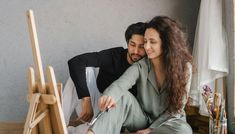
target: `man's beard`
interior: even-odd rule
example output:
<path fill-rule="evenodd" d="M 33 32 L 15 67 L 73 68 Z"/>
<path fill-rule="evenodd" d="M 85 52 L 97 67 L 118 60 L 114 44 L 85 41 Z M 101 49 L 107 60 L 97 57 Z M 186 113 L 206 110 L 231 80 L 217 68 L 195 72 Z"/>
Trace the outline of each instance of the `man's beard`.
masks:
<path fill-rule="evenodd" d="M 141 59 L 141 56 L 137 54 L 129 54 L 130 60 L 133 62 L 135 62 Z"/>

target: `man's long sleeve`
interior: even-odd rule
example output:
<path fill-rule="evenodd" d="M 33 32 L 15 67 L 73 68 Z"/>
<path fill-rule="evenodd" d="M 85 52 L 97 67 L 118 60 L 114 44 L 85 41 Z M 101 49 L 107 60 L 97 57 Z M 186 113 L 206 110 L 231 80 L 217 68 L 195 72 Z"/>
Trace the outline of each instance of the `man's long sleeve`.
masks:
<path fill-rule="evenodd" d="M 124 49 L 120 47 L 121 48 L 116 48 L 104 50 L 99 52 L 87 53 L 80 55 L 76 56 L 68 61 L 70 75 L 75 85 L 78 96 L 79 99 L 90 96 L 86 80 L 86 67 L 93 67 L 108 68 L 112 68 L 114 50 L 116 55 L 117 52 L 115 51 L 119 50 L 120 52 L 124 50 Z"/>

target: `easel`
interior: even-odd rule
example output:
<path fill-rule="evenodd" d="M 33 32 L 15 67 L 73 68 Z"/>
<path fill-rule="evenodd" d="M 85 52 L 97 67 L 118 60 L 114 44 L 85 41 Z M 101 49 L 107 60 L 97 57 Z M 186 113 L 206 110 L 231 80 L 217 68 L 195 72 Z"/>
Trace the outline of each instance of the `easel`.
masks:
<path fill-rule="evenodd" d="M 27 10 L 27 18 L 30 37 L 31 42 L 32 46 L 33 58 L 36 72 L 34 74 L 34 70 L 31 66 L 28 71 L 28 99 L 30 103 L 26 121 L 24 126 L 24 130 L 23 134 L 32 134 L 30 133 L 37 134 L 67 134 L 67 129 L 65 123 L 64 116 L 62 111 L 59 93 L 61 93 L 62 88 L 62 84 L 57 85 L 53 68 L 51 66 L 47 66 L 46 71 L 47 78 L 48 82 L 46 84 L 45 82 L 42 64 L 40 52 L 37 35 L 36 30 L 35 22 L 33 12 L 32 10 Z M 57 91 L 59 86 L 60 92 Z"/>

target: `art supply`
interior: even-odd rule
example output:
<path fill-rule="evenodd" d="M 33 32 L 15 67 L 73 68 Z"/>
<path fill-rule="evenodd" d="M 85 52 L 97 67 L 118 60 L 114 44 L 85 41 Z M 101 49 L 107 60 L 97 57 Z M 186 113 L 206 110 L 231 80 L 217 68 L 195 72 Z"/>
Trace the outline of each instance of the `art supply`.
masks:
<path fill-rule="evenodd" d="M 207 107 L 209 114 L 209 134 L 227 134 L 227 121 L 225 109 L 225 101 L 222 95 L 218 91 L 216 85 L 215 87 L 214 94 L 212 91 L 210 87 L 206 85 L 202 87 L 204 88 L 203 89 L 202 96 L 207 106 Z"/>
<path fill-rule="evenodd" d="M 87 124 L 90 126 L 92 126 L 103 113 L 104 115 L 104 113 L 109 111 L 110 107 L 109 106 L 106 110 L 102 111 L 100 111 L 94 119 L 89 123 Z"/>

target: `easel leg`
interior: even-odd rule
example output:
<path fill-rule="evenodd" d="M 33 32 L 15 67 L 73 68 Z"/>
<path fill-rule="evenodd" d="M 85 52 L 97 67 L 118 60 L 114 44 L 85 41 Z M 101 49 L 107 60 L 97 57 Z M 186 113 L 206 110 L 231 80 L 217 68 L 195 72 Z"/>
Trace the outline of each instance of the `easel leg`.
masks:
<path fill-rule="evenodd" d="M 41 93 L 36 93 L 35 95 L 34 93 L 31 99 L 29 108 L 26 120 L 24 127 L 24 131 L 23 134 L 31 134 L 32 128 L 29 127 L 32 121 L 35 119 L 37 107 L 39 102 L 40 94 Z M 34 131 L 35 133 L 35 130 Z"/>

